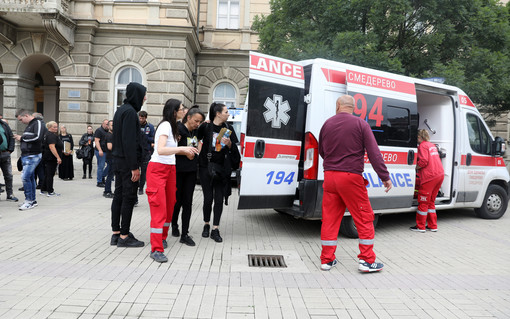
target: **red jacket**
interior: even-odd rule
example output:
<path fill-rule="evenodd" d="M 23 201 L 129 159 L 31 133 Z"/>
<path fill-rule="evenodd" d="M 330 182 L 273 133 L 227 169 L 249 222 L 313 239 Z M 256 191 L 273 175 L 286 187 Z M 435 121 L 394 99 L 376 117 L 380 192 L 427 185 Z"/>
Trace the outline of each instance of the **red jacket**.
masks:
<path fill-rule="evenodd" d="M 418 176 L 420 179 L 420 183 L 422 184 L 427 182 L 438 176 L 443 175 L 444 177 L 444 170 L 442 166 L 441 160 L 436 145 L 432 144 L 433 143 L 427 141 L 423 141 L 418 148 L 418 159 L 417 164 L 420 168 L 418 171 Z"/>

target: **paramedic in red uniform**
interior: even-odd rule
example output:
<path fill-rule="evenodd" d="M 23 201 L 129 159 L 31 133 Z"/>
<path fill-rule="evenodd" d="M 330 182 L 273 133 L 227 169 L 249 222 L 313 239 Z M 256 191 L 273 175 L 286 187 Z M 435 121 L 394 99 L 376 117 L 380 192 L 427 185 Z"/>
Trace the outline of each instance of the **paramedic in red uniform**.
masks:
<path fill-rule="evenodd" d="M 319 153 L 323 160 L 324 174 L 321 235 L 322 248 L 321 259 L 321 270 L 329 270 L 338 263 L 335 256 L 339 228 L 346 208 L 348 209 L 353 219 L 359 234 L 359 272 L 373 272 L 382 270 L 384 264 L 375 262 L 376 256 L 373 251 L 374 237 L 374 214 L 369 201 L 366 187 L 367 181 L 363 178 L 364 160 L 365 150 L 372 166 L 383 183 L 386 193 L 393 187 L 388 172 L 374 136 L 368 123 L 362 119 L 353 115 L 355 99 L 347 94 L 338 98 L 336 102 L 336 115 L 327 120 L 320 131 L 319 142 Z"/>
<path fill-rule="evenodd" d="M 444 178 L 444 171 L 437 147 L 429 141 L 430 139 L 428 132 L 423 129 L 418 131 L 418 141 L 419 145 L 418 150 L 417 165 L 418 177 L 420 181 L 420 185 L 418 191 L 418 208 L 416 216 L 416 226 L 410 227 L 411 231 L 424 232 L 428 229 L 433 232 L 437 231 L 437 217 L 435 207 L 435 200 Z M 426 228 L 426 223 L 428 224 Z"/>

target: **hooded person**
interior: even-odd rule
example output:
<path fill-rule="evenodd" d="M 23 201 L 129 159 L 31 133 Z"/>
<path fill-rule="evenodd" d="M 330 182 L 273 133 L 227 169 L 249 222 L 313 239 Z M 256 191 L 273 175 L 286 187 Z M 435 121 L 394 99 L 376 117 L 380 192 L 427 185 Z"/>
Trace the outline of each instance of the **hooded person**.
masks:
<path fill-rule="evenodd" d="M 114 158 L 115 186 L 115 190 L 111 208 L 111 223 L 113 233 L 110 244 L 119 247 L 144 247 L 144 242 L 138 240 L 130 232 L 130 226 L 133 208 L 137 199 L 138 182 L 140 177 L 140 170 L 143 154 L 140 138 L 140 125 L 138 117 L 138 113 L 146 99 L 146 87 L 138 83 L 132 82 L 127 85 L 126 92 L 126 98 L 123 105 L 118 108 L 114 116 L 113 123 L 113 148 L 112 153 Z"/>

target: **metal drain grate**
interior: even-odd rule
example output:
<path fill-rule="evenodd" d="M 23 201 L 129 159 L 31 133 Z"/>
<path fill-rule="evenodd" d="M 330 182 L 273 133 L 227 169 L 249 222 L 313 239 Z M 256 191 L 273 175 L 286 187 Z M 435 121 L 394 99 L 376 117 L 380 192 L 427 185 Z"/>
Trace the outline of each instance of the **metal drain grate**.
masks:
<path fill-rule="evenodd" d="M 280 268 L 287 268 L 287 265 L 285 263 L 284 257 L 281 255 L 248 255 L 248 260 L 250 268 L 251 267 L 259 267 Z"/>

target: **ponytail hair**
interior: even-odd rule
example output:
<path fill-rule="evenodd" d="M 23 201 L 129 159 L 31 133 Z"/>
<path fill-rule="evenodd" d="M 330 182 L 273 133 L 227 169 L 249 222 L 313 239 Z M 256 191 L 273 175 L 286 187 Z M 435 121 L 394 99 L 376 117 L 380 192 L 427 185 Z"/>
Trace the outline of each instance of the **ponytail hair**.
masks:
<path fill-rule="evenodd" d="M 157 125 L 159 126 L 162 122 L 167 121 L 170 123 L 172 131 L 173 138 L 176 142 L 179 135 L 177 125 L 176 114 L 179 110 L 180 106 L 183 103 L 179 100 L 175 99 L 171 99 L 167 100 L 163 109 L 163 115 L 162 113 L 163 118 L 161 122 Z"/>
<path fill-rule="evenodd" d="M 226 105 L 219 103 L 214 102 L 210 105 L 209 112 L 209 118 L 211 122 L 215 119 L 217 113 L 219 112 L 221 113 L 223 109 Z"/>

